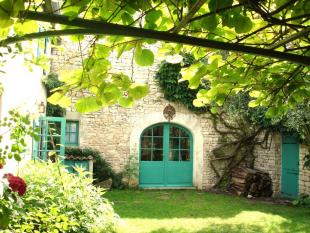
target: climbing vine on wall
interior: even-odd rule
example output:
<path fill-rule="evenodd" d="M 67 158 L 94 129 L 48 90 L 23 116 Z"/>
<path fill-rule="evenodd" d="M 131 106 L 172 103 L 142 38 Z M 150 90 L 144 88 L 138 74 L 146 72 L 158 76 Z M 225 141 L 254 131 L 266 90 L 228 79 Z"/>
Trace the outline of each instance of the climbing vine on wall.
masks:
<path fill-rule="evenodd" d="M 196 99 L 196 96 L 199 90 L 206 87 L 206 85 L 201 85 L 196 89 L 188 89 L 188 81 L 180 81 L 181 76 L 180 72 L 182 67 L 186 67 L 193 63 L 194 59 L 191 55 L 185 55 L 182 63 L 178 63 L 174 64 L 166 62 L 166 61 L 162 62 L 158 71 L 156 74 L 156 78 L 160 87 L 164 94 L 164 96 L 168 101 L 180 103 L 182 104 L 190 110 L 196 113 L 204 113 L 208 111 L 208 107 L 204 107 L 198 108 L 193 105 L 193 100 Z"/>
<path fill-rule="evenodd" d="M 253 99 L 246 93 L 240 94 L 228 97 L 217 113 L 212 113 L 210 110 L 212 106 L 207 106 L 199 108 L 193 105 L 193 102 L 200 89 L 208 89 L 208 83 L 204 83 L 196 89 L 188 89 L 188 81 L 183 81 L 180 73 L 181 69 L 195 62 L 191 55 L 186 55 L 181 63 L 173 64 L 165 61 L 160 66 L 156 76 L 159 85 L 163 91 L 165 99 L 182 104 L 195 113 L 209 113 L 200 116 L 205 117 L 207 116 L 212 120 L 215 131 L 219 134 L 219 145 L 214 148 L 210 156 L 210 165 L 218 179 L 215 186 L 226 184 L 230 177 L 232 170 L 241 164 L 250 167 L 254 167 L 255 157 L 254 151 L 258 146 L 267 149 L 270 144 L 270 139 L 271 132 L 289 132 L 304 139 L 304 143 L 309 144 L 307 138 L 310 138 L 306 133 L 310 131 L 305 129 L 310 128 L 308 124 L 310 116 L 308 109 L 308 105 L 300 105 L 297 111 L 290 111 L 285 115 L 278 119 L 271 119 L 265 116 L 267 108 L 261 107 L 257 107 L 253 108 L 249 107 L 249 102 Z M 305 158 L 305 167 L 310 167 L 310 156 Z"/>
<path fill-rule="evenodd" d="M 219 145 L 212 150 L 210 164 L 218 179 L 215 185 L 217 186 L 222 184 L 229 179 L 232 170 L 242 163 L 249 167 L 253 167 L 255 158 L 254 153 L 254 149 L 257 145 L 266 146 L 269 134 L 268 129 L 263 137 L 259 137 L 264 129 L 271 128 L 272 122 L 264 117 L 265 110 L 261 108 L 251 109 L 247 105 L 250 100 L 247 95 L 228 98 L 220 110 L 216 114 L 210 111 L 211 106 L 197 107 L 192 104 L 196 97 L 197 93 L 202 89 L 208 89 L 208 82 L 203 83 L 196 89 L 188 89 L 188 81 L 183 81 L 180 73 L 181 69 L 195 62 L 193 57 L 189 55 L 185 55 L 182 63 L 173 64 L 165 61 L 160 66 L 156 76 L 158 83 L 164 94 L 165 99 L 182 104 L 195 113 L 199 114 L 204 113 L 209 113 L 200 117 L 208 117 L 212 120 L 215 131 L 220 134 L 219 141 Z"/>
<path fill-rule="evenodd" d="M 44 84 L 46 88 L 47 93 L 47 97 L 51 96 L 53 92 L 51 91 L 54 89 L 59 87 L 63 85 L 63 83 L 58 80 L 58 76 L 54 74 L 49 74 L 44 81 Z M 46 115 L 48 116 L 59 117 L 63 117 L 65 114 L 65 109 L 60 107 L 59 105 L 54 105 L 48 102 L 47 101 L 46 111 Z"/>

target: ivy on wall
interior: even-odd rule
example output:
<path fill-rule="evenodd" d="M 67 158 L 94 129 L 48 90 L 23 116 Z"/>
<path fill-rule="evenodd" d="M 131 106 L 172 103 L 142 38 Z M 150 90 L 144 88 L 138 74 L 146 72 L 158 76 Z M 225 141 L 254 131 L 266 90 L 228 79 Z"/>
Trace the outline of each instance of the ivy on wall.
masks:
<path fill-rule="evenodd" d="M 180 75 L 181 68 L 188 66 L 193 63 L 194 59 L 192 55 L 185 55 L 182 62 L 174 64 L 173 63 L 169 63 L 165 61 L 161 63 L 160 67 L 155 77 L 161 89 L 164 94 L 164 98 L 169 101 L 183 104 L 186 107 L 190 110 L 196 113 L 204 113 L 208 111 L 208 107 L 195 107 L 193 104 L 193 100 L 197 98 L 195 97 L 200 89 L 204 89 L 207 88 L 203 85 L 201 85 L 196 89 L 188 89 L 188 81 L 184 81 L 180 82 L 181 74 Z"/>
<path fill-rule="evenodd" d="M 47 97 L 49 97 L 53 94 L 52 90 L 59 87 L 63 85 L 63 83 L 58 80 L 58 76 L 55 74 L 49 74 L 45 80 L 44 79 L 44 83 L 47 93 Z M 59 105 L 54 105 L 48 102 L 47 101 L 46 111 L 46 115 L 48 116 L 59 117 L 63 117 L 65 114 L 65 109 L 60 107 Z"/>
<path fill-rule="evenodd" d="M 214 129 L 218 132 L 220 136 L 219 141 L 223 141 L 219 146 L 213 149 L 210 163 L 212 168 L 216 174 L 218 179 L 215 186 L 221 185 L 230 179 L 231 171 L 240 164 L 244 163 L 249 167 L 253 167 L 255 158 L 254 151 L 255 147 L 260 146 L 267 150 L 270 132 L 278 131 L 279 132 L 289 132 L 294 135 L 302 136 L 296 129 L 296 125 L 293 127 L 289 125 L 291 116 L 291 111 L 280 118 L 269 119 L 266 115 L 267 108 L 261 107 L 249 108 L 249 103 L 252 99 L 248 93 L 241 93 L 233 96 L 229 96 L 224 102 L 217 113 L 211 113 L 212 104 L 204 107 L 197 107 L 193 105 L 193 101 L 197 98 L 197 93 L 203 89 L 208 89 L 208 83 L 204 82 L 196 89 L 190 89 L 188 81 L 183 81 L 180 72 L 183 67 L 187 67 L 195 62 L 193 56 L 185 55 L 181 63 L 174 63 L 162 62 L 156 75 L 156 78 L 166 100 L 173 102 L 180 103 L 195 113 L 209 113 L 213 122 Z M 299 118 L 304 119 L 306 108 L 302 108 Z M 220 129 L 220 125 L 225 126 L 226 130 Z M 309 163 L 305 162 L 305 167 Z M 263 137 L 259 136 L 264 133 Z M 295 123 L 299 122 L 294 120 Z"/>
<path fill-rule="evenodd" d="M 294 111 L 290 111 L 285 115 L 279 118 L 273 118 L 273 119 L 266 117 L 266 111 L 269 110 L 265 107 L 249 107 L 249 103 L 252 99 L 248 93 L 241 93 L 228 97 L 220 108 L 218 114 L 212 114 L 210 110 L 212 108 L 212 104 L 201 107 L 194 106 L 193 102 L 197 97 L 198 92 L 203 89 L 208 89 L 208 85 L 207 80 L 196 89 L 190 89 L 189 84 L 187 80 L 182 80 L 180 72 L 182 68 L 189 66 L 195 62 L 193 56 L 185 54 L 182 62 L 173 64 L 165 61 L 160 64 L 158 71 L 156 74 L 156 78 L 166 100 L 182 104 L 195 113 L 209 113 L 216 117 L 224 112 L 229 121 L 233 122 L 243 118 L 251 125 L 258 125 L 263 129 L 268 131 L 289 133 L 301 139 L 306 139 L 302 129 L 310 117 L 308 103 L 300 105 L 298 109 Z"/>

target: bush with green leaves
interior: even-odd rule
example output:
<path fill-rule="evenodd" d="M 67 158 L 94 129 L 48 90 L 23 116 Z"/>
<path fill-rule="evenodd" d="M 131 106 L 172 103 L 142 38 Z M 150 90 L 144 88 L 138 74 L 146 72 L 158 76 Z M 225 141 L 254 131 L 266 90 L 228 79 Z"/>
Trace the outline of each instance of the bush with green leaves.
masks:
<path fill-rule="evenodd" d="M 10 173 L 6 173 L 1 177 L 0 175 L 0 229 L 4 229 L 7 228 L 16 205 L 17 206 L 18 206 L 22 205 L 22 201 L 21 197 L 25 194 L 27 187 L 25 186 L 27 186 L 24 180 L 18 176 L 16 176 Z M 0 164 L 0 169 L 2 169 L 4 165 Z"/>
<path fill-rule="evenodd" d="M 307 194 L 300 194 L 299 197 L 292 202 L 293 205 L 297 206 L 310 208 L 310 196 Z"/>
<path fill-rule="evenodd" d="M 126 186 L 129 187 L 135 187 L 138 185 L 139 169 L 139 165 L 138 156 L 136 155 L 130 155 L 128 160 L 126 164 L 122 173 L 123 175 L 123 179 L 127 180 L 126 181 Z"/>
<path fill-rule="evenodd" d="M 22 115 L 15 109 L 8 111 L 9 115 L 3 118 L 0 122 L 0 164 L 6 164 L 6 159 L 13 159 L 17 161 L 21 161 L 22 155 L 26 152 L 28 148 L 26 142 L 26 137 L 30 136 L 31 137 L 36 140 L 38 139 L 38 135 L 37 135 L 39 128 L 33 128 L 32 125 L 31 120 L 29 115 Z M 2 142 L 4 137 L 10 138 L 10 142 L 6 144 Z"/>
<path fill-rule="evenodd" d="M 92 185 L 92 179 L 88 178 L 87 174 L 77 167 L 78 175 L 70 174 L 66 171 L 65 167 L 60 164 L 47 162 L 31 161 L 21 170 L 21 175 L 27 183 L 27 192 L 23 199 L 23 205 L 20 207 L 15 207 L 7 232 L 13 232 L 17 233 L 26 232 L 69 232 L 88 233 L 115 232 L 117 226 L 118 218 L 109 202 L 103 196 L 103 190 Z"/>
<path fill-rule="evenodd" d="M 94 161 L 93 168 L 93 173 L 94 183 L 97 183 L 111 178 L 113 180 L 115 176 L 115 173 L 112 168 L 110 163 L 109 163 L 103 158 L 101 153 L 97 150 L 90 148 L 66 147 L 65 152 L 66 155 L 71 155 L 75 157 L 87 157 L 92 156 Z"/>

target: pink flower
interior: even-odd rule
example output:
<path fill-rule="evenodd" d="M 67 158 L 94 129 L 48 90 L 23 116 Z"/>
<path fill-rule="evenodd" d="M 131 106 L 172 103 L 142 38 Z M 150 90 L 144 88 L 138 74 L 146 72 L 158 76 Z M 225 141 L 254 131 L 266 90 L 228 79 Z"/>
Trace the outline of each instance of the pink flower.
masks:
<path fill-rule="evenodd" d="M 8 173 L 4 175 L 4 179 L 5 178 L 8 180 L 9 184 L 9 186 L 13 192 L 18 192 L 19 196 L 23 196 L 25 194 L 26 190 L 26 186 L 27 186 L 24 180 L 21 178 L 10 173 Z"/>

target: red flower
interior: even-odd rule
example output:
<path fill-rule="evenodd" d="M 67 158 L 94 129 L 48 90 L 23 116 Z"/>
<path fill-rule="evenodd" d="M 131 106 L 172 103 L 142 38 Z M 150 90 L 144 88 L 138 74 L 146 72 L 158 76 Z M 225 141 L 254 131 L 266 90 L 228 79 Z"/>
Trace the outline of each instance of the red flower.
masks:
<path fill-rule="evenodd" d="M 19 196 L 23 196 L 25 194 L 26 190 L 26 185 L 25 181 L 21 178 L 10 173 L 8 173 L 4 175 L 4 179 L 5 178 L 7 179 L 9 183 L 9 187 L 10 187 L 12 191 L 17 192 L 18 192 Z"/>
<path fill-rule="evenodd" d="M 0 169 L 4 168 L 3 167 L 3 164 L 0 163 Z"/>

